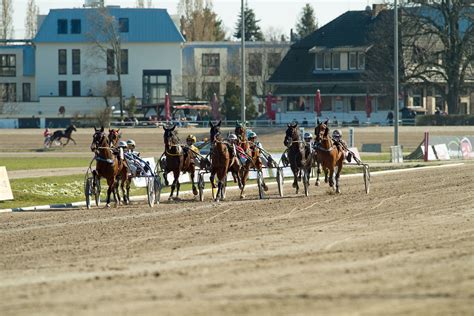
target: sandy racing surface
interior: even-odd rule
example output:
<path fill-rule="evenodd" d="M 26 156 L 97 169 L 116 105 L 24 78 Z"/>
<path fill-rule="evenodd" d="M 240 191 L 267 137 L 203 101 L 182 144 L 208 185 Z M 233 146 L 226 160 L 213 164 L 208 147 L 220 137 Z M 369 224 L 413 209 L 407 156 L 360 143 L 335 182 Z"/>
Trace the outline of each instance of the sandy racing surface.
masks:
<path fill-rule="evenodd" d="M 270 186 L 270 199 L 258 201 L 256 188 L 248 189 L 246 201 L 237 200 L 235 192 L 229 192 L 228 200 L 220 203 L 185 201 L 179 202 L 165 202 L 152 209 L 143 204 L 115 209 L 101 209 L 0 214 L 0 315 L 34 314 L 137 314 L 212 315 L 235 314 L 270 315 L 308 314 L 333 315 L 471 315 L 474 311 L 474 213 L 473 201 L 474 181 L 474 164 L 456 166 L 373 175 L 370 195 L 364 195 L 362 177 L 342 178 L 341 183 L 342 195 L 329 194 L 326 187 L 310 187 L 310 197 L 295 196 L 286 180 L 286 198 L 276 198 L 276 186 Z"/>

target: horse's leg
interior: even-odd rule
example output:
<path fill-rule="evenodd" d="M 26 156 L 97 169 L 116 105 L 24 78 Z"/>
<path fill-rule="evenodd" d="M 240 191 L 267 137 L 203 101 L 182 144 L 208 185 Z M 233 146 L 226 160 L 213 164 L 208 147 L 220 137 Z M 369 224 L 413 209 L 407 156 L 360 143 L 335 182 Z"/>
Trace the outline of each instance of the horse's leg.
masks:
<path fill-rule="evenodd" d="M 196 196 L 198 195 L 198 191 L 195 183 L 195 169 L 193 166 L 190 173 L 192 186 L 193 195 Z"/>
<path fill-rule="evenodd" d="M 334 187 L 334 166 L 331 166 L 329 169 L 329 185 L 331 188 Z"/>
<path fill-rule="evenodd" d="M 112 195 L 113 193 L 115 202 L 117 202 L 116 199 L 115 192 L 114 194 L 115 178 L 113 177 L 109 177 L 111 178 L 107 178 L 107 182 L 108 186 L 107 193 L 106 207 L 109 208 L 110 206 L 110 201 L 111 193 Z"/>
<path fill-rule="evenodd" d="M 76 145 L 77 145 L 75 141 L 71 136 L 70 139 L 71 140 L 72 140 L 75 146 Z"/>
<path fill-rule="evenodd" d="M 320 181 L 319 179 L 321 171 L 321 166 L 319 162 L 317 162 L 317 177 L 315 185 L 318 186 L 320 185 Z"/>
<path fill-rule="evenodd" d="M 241 177 L 242 185 L 240 197 L 241 199 L 245 198 L 245 191 L 244 193 L 246 183 L 248 179 L 249 171 L 250 166 L 246 165 L 242 171 Z"/>
<path fill-rule="evenodd" d="M 115 200 L 118 201 L 118 205 L 122 204 L 121 203 L 121 198 L 119 192 L 119 188 L 120 182 L 119 175 L 117 175 L 115 180 L 114 189 Z"/>

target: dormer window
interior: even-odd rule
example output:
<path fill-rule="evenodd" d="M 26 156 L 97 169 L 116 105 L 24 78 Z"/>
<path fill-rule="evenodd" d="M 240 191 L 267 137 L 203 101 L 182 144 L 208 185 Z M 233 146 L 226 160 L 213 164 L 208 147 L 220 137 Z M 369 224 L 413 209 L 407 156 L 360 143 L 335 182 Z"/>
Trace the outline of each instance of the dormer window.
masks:
<path fill-rule="evenodd" d="M 331 70 L 331 54 L 329 53 L 325 53 L 324 56 L 324 70 Z"/>
<path fill-rule="evenodd" d="M 332 53 L 332 69 L 335 70 L 339 70 L 340 68 L 340 53 Z"/>
<path fill-rule="evenodd" d="M 357 68 L 357 54 L 356 52 L 353 52 L 349 53 L 349 69 L 352 70 L 356 70 Z"/>
<path fill-rule="evenodd" d="M 119 32 L 124 33 L 128 33 L 129 31 L 129 19 L 127 18 L 119 18 Z"/>
<path fill-rule="evenodd" d="M 316 70 L 322 70 L 324 65 L 323 63 L 324 61 L 324 54 L 322 53 L 317 53 L 316 56 Z"/>
<path fill-rule="evenodd" d="M 68 23 L 67 19 L 58 19 L 57 22 L 57 33 L 60 34 L 67 34 L 68 32 Z"/>
<path fill-rule="evenodd" d="M 71 34 L 81 34 L 81 20 L 79 19 L 72 19 L 71 22 Z"/>
<path fill-rule="evenodd" d="M 363 53 L 358 53 L 358 69 L 365 69 L 365 54 Z"/>

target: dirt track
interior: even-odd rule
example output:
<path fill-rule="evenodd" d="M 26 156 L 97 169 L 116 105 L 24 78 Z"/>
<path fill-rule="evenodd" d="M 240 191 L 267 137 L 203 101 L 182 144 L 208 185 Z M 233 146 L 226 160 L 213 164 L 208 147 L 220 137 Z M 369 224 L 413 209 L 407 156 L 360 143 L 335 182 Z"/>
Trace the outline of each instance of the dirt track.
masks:
<path fill-rule="evenodd" d="M 0 315 L 34 314 L 131 314 L 220 315 L 224 314 L 283 315 L 293 314 L 354 315 L 410 314 L 415 315 L 472 315 L 474 296 L 474 227 L 472 193 L 474 189 L 474 163 L 458 167 L 438 168 L 372 176 L 372 193 L 363 194 L 361 178 L 343 178 L 341 195 L 328 194 L 327 188 L 311 188 L 311 197 L 291 196 L 281 199 L 274 196 L 265 201 L 252 200 L 256 195 L 255 189 L 249 189 L 248 200 L 240 201 L 230 195 L 229 201 L 219 203 L 186 201 L 171 203 L 165 202 L 152 210 L 141 204 L 128 208 L 30 213 L 0 214 Z M 269 191 L 276 193 L 274 185 Z"/>

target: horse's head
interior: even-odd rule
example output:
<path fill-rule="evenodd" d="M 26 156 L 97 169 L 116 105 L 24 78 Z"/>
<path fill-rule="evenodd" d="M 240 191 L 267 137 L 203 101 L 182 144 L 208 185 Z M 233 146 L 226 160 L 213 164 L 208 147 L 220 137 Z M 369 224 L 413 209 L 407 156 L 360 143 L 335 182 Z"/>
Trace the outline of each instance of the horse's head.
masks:
<path fill-rule="evenodd" d="M 104 131 L 104 127 L 103 127 L 100 129 L 98 129 L 94 127 L 95 133 L 94 131 L 93 138 L 90 148 L 91 148 L 91 151 L 95 151 L 99 149 L 101 147 L 108 147 L 107 138 Z"/>
<path fill-rule="evenodd" d="M 324 136 L 325 134 L 327 137 L 327 133 L 329 132 L 328 124 L 328 120 L 324 121 L 325 122 L 320 122 L 318 118 L 317 120 L 317 124 L 315 128 L 315 141 L 320 143 Z"/>
<path fill-rule="evenodd" d="M 292 124 L 288 124 L 284 140 L 284 145 L 287 147 L 291 146 L 294 140 L 295 141 L 299 141 L 299 133 L 298 124 L 296 123 Z"/>
<path fill-rule="evenodd" d="M 209 122 L 211 128 L 210 131 L 210 139 L 211 143 L 214 143 L 220 135 L 221 134 L 220 129 L 221 125 L 221 121 L 218 122 L 218 123 L 214 125 L 212 122 Z"/>
<path fill-rule="evenodd" d="M 121 138 L 120 129 L 109 129 L 108 140 L 110 146 L 116 147 L 119 140 Z"/>
<path fill-rule="evenodd" d="M 175 131 L 176 126 L 174 123 L 173 126 L 170 128 L 163 126 L 164 132 L 164 142 L 166 146 L 175 145 L 179 144 L 179 139 L 177 135 L 177 131 Z"/>
<path fill-rule="evenodd" d="M 76 125 L 70 125 L 70 127 L 69 127 L 71 131 L 77 131 L 76 127 L 74 126 Z"/>

